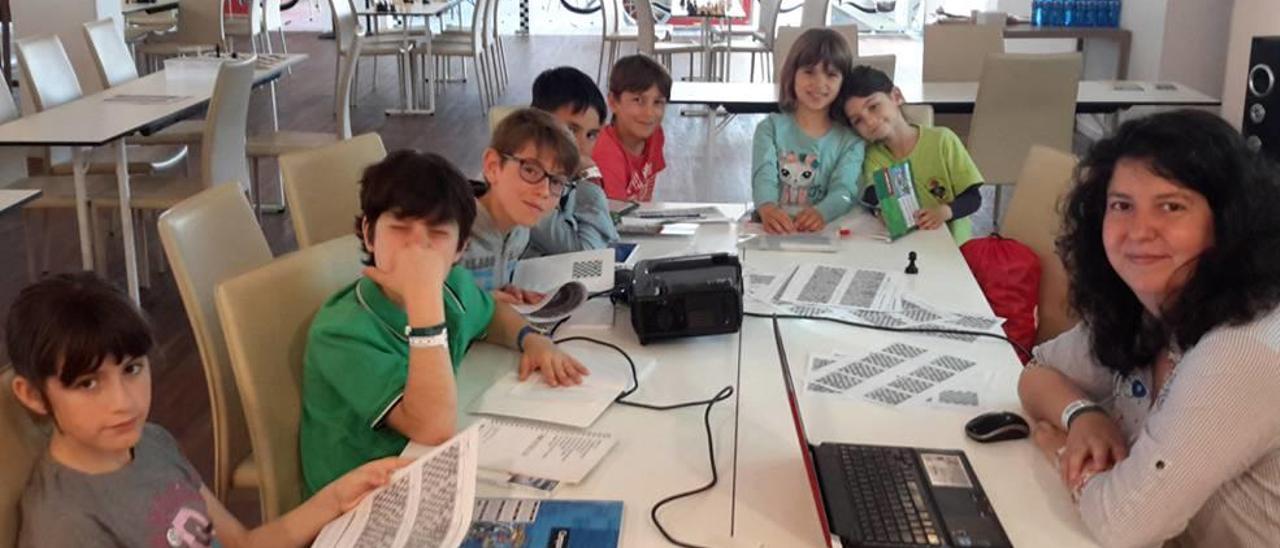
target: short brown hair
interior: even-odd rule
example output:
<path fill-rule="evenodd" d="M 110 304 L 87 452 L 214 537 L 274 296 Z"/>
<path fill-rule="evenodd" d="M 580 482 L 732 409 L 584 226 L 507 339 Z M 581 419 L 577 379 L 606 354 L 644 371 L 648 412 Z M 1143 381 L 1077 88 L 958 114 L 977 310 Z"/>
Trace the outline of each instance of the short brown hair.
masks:
<path fill-rule="evenodd" d="M 797 105 L 797 98 L 794 87 L 795 74 L 800 68 L 818 65 L 826 65 L 841 73 L 843 81 L 849 79 L 852 65 L 853 56 L 850 46 L 843 36 L 830 28 L 813 28 L 806 31 L 799 36 L 788 53 L 779 78 L 780 90 L 778 98 L 779 108 L 784 112 L 794 112 Z M 833 120 L 843 120 L 840 101 L 833 101 L 829 114 Z"/>
<path fill-rule="evenodd" d="M 642 93 L 655 86 L 659 89 L 664 98 L 669 99 L 672 85 L 672 80 L 665 68 L 648 56 L 637 54 L 620 58 L 611 69 L 609 81 L 609 93 L 616 98 L 625 92 Z"/>
<path fill-rule="evenodd" d="M 533 108 L 525 108 L 516 111 L 505 117 L 494 130 L 490 142 L 490 147 L 504 154 L 513 154 L 526 145 L 532 144 L 538 152 L 549 151 L 553 154 L 557 165 L 565 175 L 571 176 L 577 172 L 580 159 L 578 148 L 572 136 L 564 126 L 549 113 Z M 553 166 L 543 166 L 549 168 Z"/>

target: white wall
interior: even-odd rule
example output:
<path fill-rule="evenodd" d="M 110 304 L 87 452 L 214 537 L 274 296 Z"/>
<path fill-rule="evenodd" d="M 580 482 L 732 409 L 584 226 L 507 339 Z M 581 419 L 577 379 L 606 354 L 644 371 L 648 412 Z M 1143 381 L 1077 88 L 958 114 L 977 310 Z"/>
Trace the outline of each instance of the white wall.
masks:
<path fill-rule="evenodd" d="M 1227 57 L 1230 34 L 1232 0 L 1169 0 L 1163 39 L 1163 52 L 1159 73 L 1160 79 L 1173 81 L 1187 85 L 1210 96 L 1222 97 L 1224 65 L 1221 61 Z M 1280 17 L 1280 12 L 1272 12 L 1271 17 L 1273 21 Z"/>
<path fill-rule="evenodd" d="M 1242 120 L 1246 78 L 1252 37 L 1259 35 L 1280 35 L 1280 0 L 1236 0 L 1232 14 L 1222 87 L 1222 116 L 1238 128 Z"/>
<path fill-rule="evenodd" d="M 1128 79 L 1136 80 L 1158 80 L 1164 46 L 1166 11 L 1170 0 L 1125 0 L 1122 6 L 1121 27 L 1130 30 L 1132 38 L 1129 59 Z"/>

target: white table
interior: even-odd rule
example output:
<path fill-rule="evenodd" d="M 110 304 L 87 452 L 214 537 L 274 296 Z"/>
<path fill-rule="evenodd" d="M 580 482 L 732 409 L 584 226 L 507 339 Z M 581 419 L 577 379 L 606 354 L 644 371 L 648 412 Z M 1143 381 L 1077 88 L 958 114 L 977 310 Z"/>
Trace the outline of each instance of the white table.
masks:
<path fill-rule="evenodd" d="M 20 189 L 16 190 L 12 189 L 0 189 L 0 215 L 12 209 L 15 209 L 39 197 L 43 192 L 38 189 Z"/>
<path fill-rule="evenodd" d="M 1076 110 L 1077 114 L 1096 113 L 1113 113 L 1136 106 L 1195 107 L 1221 106 L 1221 101 L 1180 84 L 1132 81 L 1086 80 L 1079 83 Z M 724 107 L 727 111 L 735 113 L 765 113 L 777 111 L 777 84 L 767 83 L 740 83 L 674 82 L 670 102 L 674 104 L 705 104 Z M 972 113 L 978 90 L 978 82 L 927 82 L 900 80 L 895 82 L 902 91 L 906 103 L 931 105 L 937 113 Z"/>
<path fill-rule="evenodd" d="M 1020 412 L 1015 385 L 1022 368 L 1009 344 L 985 338 L 971 344 L 922 335 L 889 333 L 813 320 L 779 320 L 810 441 L 815 444 L 826 441 L 896 445 L 964 450 L 1014 546 L 1094 546 L 1056 473 L 1029 440 L 983 445 L 967 440 L 962 426 L 975 413 L 933 409 L 898 410 L 862 401 L 809 395 L 803 388 L 810 353 L 874 348 L 898 340 L 937 350 L 948 349 L 979 362 L 977 367 L 994 379 L 983 396 L 983 405 Z M 734 535 L 765 542 L 767 546 L 817 546 L 823 542 L 787 405 L 770 319 L 747 317 L 744 322 L 742 356 L 739 401 L 739 428 L 752 434 L 738 436 Z M 901 277 L 909 290 L 936 306 L 954 311 L 988 315 L 992 312 L 952 239 L 945 230 L 915 232 L 894 243 L 856 237 L 841 241 L 839 253 L 788 253 L 745 250 L 744 265 L 767 271 L 781 271 L 784 265 L 802 261 L 903 272 L 909 250 L 918 252 L 919 275 Z"/>
<path fill-rule="evenodd" d="M 72 146 L 78 227 L 83 270 L 93 270 L 92 236 L 89 231 L 89 207 L 85 185 L 89 148 L 114 144 L 116 151 L 117 176 L 128 291 L 134 302 L 140 302 L 133 221 L 131 213 L 127 150 L 124 138 L 139 131 L 156 129 L 197 112 L 211 99 L 214 78 L 168 78 L 164 70 L 36 114 L 23 117 L 0 126 L 0 146 Z M 275 80 L 285 69 L 306 60 L 307 54 L 287 54 L 269 66 L 255 69 L 254 82 L 259 85 Z M 117 95 L 143 95 L 176 96 L 176 100 L 159 103 L 140 104 L 107 101 Z"/>
<path fill-rule="evenodd" d="M 712 546 L 820 546 L 822 538 L 784 396 L 770 320 L 746 317 L 741 334 L 702 337 L 639 346 L 629 323 L 629 309 L 619 307 L 613 330 L 563 328 L 556 336 L 585 335 L 620 344 L 635 359 L 655 359 L 658 363 L 631 400 L 664 404 L 708 398 L 725 386 L 735 386 L 735 396 L 715 406 L 711 422 L 720 480 L 715 489 L 665 506 L 660 516 L 666 529 L 681 540 Z M 965 441 L 961 428 L 970 415 L 939 411 L 896 412 L 853 401 L 811 401 L 801 397 L 811 440 L 866 442 L 965 449 L 1015 546 L 1093 546 L 1054 470 L 1027 441 L 981 446 Z M 701 407 L 662 413 L 613 404 L 590 429 L 612 433 L 619 443 L 582 484 L 558 488 L 554 498 L 624 500 L 622 546 L 655 546 L 667 544 L 648 517 L 651 505 L 663 497 L 702 485 L 710 479 Z M 918 251 L 920 274 L 908 283 L 911 290 L 941 306 L 987 314 L 991 313 L 950 236 L 941 230 L 914 234 L 894 243 L 858 239 L 842 240 L 840 254 L 817 254 L 741 251 L 743 263 L 771 271 L 798 261 L 819 261 L 896 271 L 905 266 L 907 250 Z M 516 353 L 484 343 L 472 347 L 459 372 L 459 426 L 465 426 L 478 418 L 466 412 L 495 379 L 516 367 Z M 882 333 L 811 321 L 782 320 L 792 369 L 802 375 L 809 351 L 838 349 L 841 341 L 861 341 L 868 346 L 885 337 Z M 702 225 L 694 238 L 664 237 L 627 238 L 640 243 L 637 253 L 643 257 L 737 250 L 738 226 L 723 223 Z M 1008 409 L 1019 409 L 1014 388 L 1020 368 L 1011 350 L 1001 342 L 979 343 L 984 365 L 997 372 L 990 393 Z M 480 484 L 480 496 L 525 496 L 529 494 Z M 744 214 L 744 205 L 716 204 L 733 220 Z M 654 204 L 649 207 L 684 207 L 709 204 Z M 918 339 L 932 347 L 940 338 Z"/>
<path fill-rule="evenodd" d="M 432 30 L 430 26 L 430 18 L 442 15 L 457 6 L 461 0 L 442 0 L 425 3 L 405 2 L 396 0 L 390 4 L 396 8 L 394 12 L 384 11 L 368 8 L 357 10 L 356 15 L 370 17 L 375 21 L 380 17 L 388 16 L 405 18 L 402 24 L 402 47 L 407 51 L 420 45 L 425 49 L 424 58 L 427 72 L 428 88 L 424 94 L 421 79 L 417 73 L 418 65 L 412 59 L 412 53 L 408 61 L 410 71 L 409 100 L 405 102 L 402 83 L 402 108 L 386 110 L 387 115 L 431 115 L 435 114 L 436 77 L 432 53 Z M 411 31 L 417 29 L 410 24 L 412 18 L 421 18 L 423 22 L 422 27 L 424 34 L 412 37 Z"/>

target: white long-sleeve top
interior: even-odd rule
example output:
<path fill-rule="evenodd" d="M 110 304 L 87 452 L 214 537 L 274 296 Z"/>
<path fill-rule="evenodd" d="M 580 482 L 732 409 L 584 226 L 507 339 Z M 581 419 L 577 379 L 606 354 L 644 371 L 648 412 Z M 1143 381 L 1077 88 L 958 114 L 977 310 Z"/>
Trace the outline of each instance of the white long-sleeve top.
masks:
<path fill-rule="evenodd" d="M 1110 470 L 1093 476 L 1084 486 L 1077 507 L 1095 539 L 1107 546 L 1157 546 L 1166 542 L 1179 546 L 1228 547 L 1280 547 L 1280 308 L 1242 326 L 1215 328 L 1175 361 L 1175 368 L 1160 394 L 1151 394 L 1151 367 L 1146 367 L 1124 377 L 1100 366 L 1092 356 L 1088 328 L 1081 325 L 1035 348 L 1035 362 L 1062 372 L 1117 419 L 1129 442 L 1129 456 Z"/>

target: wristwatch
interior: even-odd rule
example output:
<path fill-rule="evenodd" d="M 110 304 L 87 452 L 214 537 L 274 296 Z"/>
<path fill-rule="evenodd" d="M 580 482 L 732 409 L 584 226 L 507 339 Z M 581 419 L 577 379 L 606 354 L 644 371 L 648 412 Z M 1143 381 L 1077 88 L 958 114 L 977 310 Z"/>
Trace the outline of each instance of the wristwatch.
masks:
<path fill-rule="evenodd" d="M 524 349 L 524 341 L 526 337 L 531 334 L 542 334 L 542 332 L 531 326 L 526 324 L 518 331 L 516 342 L 518 351 L 523 353 Z"/>
<path fill-rule="evenodd" d="M 1068 403 L 1062 412 L 1060 419 L 1064 431 L 1069 431 L 1070 423 L 1077 417 L 1082 414 L 1089 412 L 1106 412 L 1099 404 L 1087 399 L 1080 399 Z"/>
<path fill-rule="evenodd" d="M 429 327 L 413 327 L 409 325 L 405 325 L 405 334 L 410 348 L 429 348 L 448 345 L 448 334 L 445 322 L 437 325 Z"/>

